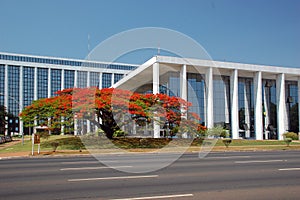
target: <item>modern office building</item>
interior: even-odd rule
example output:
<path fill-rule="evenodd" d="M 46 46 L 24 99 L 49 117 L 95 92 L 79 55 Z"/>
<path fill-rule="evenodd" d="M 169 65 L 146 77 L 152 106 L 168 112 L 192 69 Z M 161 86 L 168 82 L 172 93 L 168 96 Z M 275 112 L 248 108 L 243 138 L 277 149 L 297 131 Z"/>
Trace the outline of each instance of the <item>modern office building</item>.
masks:
<path fill-rule="evenodd" d="M 282 134 L 287 131 L 299 132 L 299 115 L 300 109 L 298 105 L 300 93 L 300 69 L 283 67 L 224 62 L 164 56 L 156 56 L 139 66 L 130 64 L 110 63 L 60 58 L 4 53 L 0 53 L 0 105 L 4 105 L 14 117 L 9 123 L 12 132 L 23 132 L 24 128 L 18 117 L 20 111 L 34 100 L 54 96 L 56 91 L 64 88 L 98 86 L 101 88 L 112 87 L 140 92 L 165 93 L 169 95 L 179 96 L 193 104 L 191 109 L 201 117 L 201 122 L 208 127 L 220 125 L 229 130 L 232 138 L 275 139 L 283 139 Z M 154 126 L 151 135 L 155 137 L 160 137 L 160 127 Z"/>
<path fill-rule="evenodd" d="M 33 100 L 54 96 L 56 91 L 61 90 L 66 88 L 81 87 L 97 86 L 101 88 L 105 88 L 110 87 L 131 71 L 137 68 L 137 65 L 132 65 L 116 63 L 109 63 L 81 60 L 40 56 L 26 55 L 7 53 L 0 52 L 0 105 L 4 105 L 7 109 L 8 113 L 11 115 L 8 120 L 7 129 L 9 133 L 21 133 L 27 130 L 23 128 L 23 124 L 19 119 L 19 114 L 23 108 L 31 104 Z"/>
<path fill-rule="evenodd" d="M 300 110 L 298 105 L 300 93 L 300 68 L 293 68 L 259 65 L 235 63 L 173 57 L 159 56 L 155 56 L 119 81 L 113 87 L 128 89 L 139 92 L 147 92 L 159 93 L 164 92 L 170 95 L 175 95 L 193 103 L 192 110 L 200 115 L 203 123 L 209 128 L 220 124 L 230 131 L 231 137 L 235 139 L 239 138 L 268 139 L 283 139 L 283 134 L 287 131 L 299 132 L 299 114 Z M 154 128 L 154 137 L 159 137 L 159 127 Z"/>

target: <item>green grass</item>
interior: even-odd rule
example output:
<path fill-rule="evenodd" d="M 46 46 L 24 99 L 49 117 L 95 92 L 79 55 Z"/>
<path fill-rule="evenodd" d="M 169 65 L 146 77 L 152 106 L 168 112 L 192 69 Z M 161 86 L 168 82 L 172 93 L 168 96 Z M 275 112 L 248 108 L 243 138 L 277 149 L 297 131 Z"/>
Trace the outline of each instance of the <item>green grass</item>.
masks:
<path fill-rule="evenodd" d="M 95 149 L 112 149 L 116 146 L 120 148 L 127 149 L 135 149 L 139 148 L 144 149 L 153 149 L 162 148 L 166 145 L 170 143 L 172 145 L 169 147 L 184 146 L 188 145 L 187 140 L 183 139 L 173 139 L 172 144 L 170 139 L 158 138 L 160 139 L 148 138 L 141 139 L 139 138 L 116 138 L 111 142 L 106 140 L 106 142 L 98 138 L 87 138 L 95 143 L 88 143 L 94 145 Z M 290 147 L 286 147 L 286 143 L 282 141 L 260 140 L 262 141 L 254 140 L 232 140 L 231 144 L 230 144 L 228 149 L 232 148 L 233 149 L 244 150 L 248 150 L 254 148 L 261 150 L 273 150 L 300 149 L 300 141 L 291 142 Z M 41 151 L 44 152 L 48 151 L 49 152 L 54 151 L 51 144 L 54 142 L 60 143 L 56 151 L 81 150 L 85 149 L 84 145 L 79 137 L 71 136 L 57 136 L 53 135 L 46 139 L 41 138 Z M 24 146 L 21 141 L 14 145 L 1 149 L 0 150 L 0 154 L 3 153 L 26 152 L 31 152 L 32 145 L 31 141 L 29 137 L 25 137 Z M 221 148 L 225 146 L 220 138 L 215 145 L 216 148 Z M 201 146 L 201 141 L 197 140 L 192 142 L 193 147 Z M 37 145 L 34 145 L 35 151 L 37 151 Z M 21 140 L 20 137 L 16 139 Z M 4 145 L 1 143 L 0 147 Z M 92 146 L 89 146 L 90 149 Z M 109 144 L 105 143 L 109 142 Z"/>

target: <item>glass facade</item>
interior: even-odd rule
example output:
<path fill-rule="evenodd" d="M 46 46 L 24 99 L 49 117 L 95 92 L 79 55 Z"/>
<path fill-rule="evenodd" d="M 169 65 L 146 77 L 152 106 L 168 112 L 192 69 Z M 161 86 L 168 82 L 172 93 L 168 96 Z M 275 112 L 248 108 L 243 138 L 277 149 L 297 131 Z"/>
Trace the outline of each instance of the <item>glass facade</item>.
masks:
<path fill-rule="evenodd" d="M 187 90 L 188 99 L 187 100 L 192 103 L 191 110 L 193 112 L 197 113 L 200 117 L 201 122 L 204 123 L 205 121 L 205 81 L 203 77 L 203 75 L 199 74 L 192 73 L 188 73 L 187 76 L 188 85 Z M 177 84 L 180 84 L 180 81 L 177 81 Z"/>
<path fill-rule="evenodd" d="M 0 60 L 6 60 L 24 62 L 38 63 L 42 63 L 58 65 L 77 66 L 99 68 L 109 69 L 124 70 L 133 70 L 137 68 L 137 66 L 129 65 L 111 64 L 107 64 L 94 62 L 90 62 L 73 60 L 60 59 L 50 58 L 46 58 L 30 56 L 12 55 L 4 54 L 0 54 Z"/>
<path fill-rule="evenodd" d="M 230 124 L 230 78 L 227 76 L 214 76 L 213 79 L 213 102 L 214 122 L 215 126 L 218 125 L 224 126 L 224 127 Z"/>
<path fill-rule="evenodd" d="M 72 88 L 74 87 L 74 83 L 75 71 L 71 70 L 64 70 L 64 88 Z"/>
<path fill-rule="evenodd" d="M 61 90 L 61 70 L 59 69 L 51 69 L 51 96 L 55 96 L 56 94 L 54 93 L 58 91 Z"/>
<path fill-rule="evenodd" d="M 78 78 L 77 79 L 77 87 L 79 88 L 83 88 L 87 87 L 87 72 L 85 71 L 78 71 L 77 74 Z"/>
<path fill-rule="evenodd" d="M 89 82 L 90 80 L 90 85 L 91 87 L 94 86 L 98 87 L 99 85 L 99 79 L 100 73 L 96 72 L 90 72 L 90 78 Z"/>
<path fill-rule="evenodd" d="M 114 74 L 114 85 L 116 83 L 123 78 L 124 75 L 122 74 Z"/>
<path fill-rule="evenodd" d="M 20 70 L 19 66 L 15 66 L 9 65 L 8 68 L 8 108 L 8 112 L 16 117 L 18 117 L 19 113 L 20 102 L 19 101 L 19 94 L 20 82 L 19 84 L 20 76 Z"/>
<path fill-rule="evenodd" d="M 43 98 L 47 98 L 48 96 L 48 69 L 42 68 L 38 68 L 37 71 L 37 95 L 38 99 Z"/>
<path fill-rule="evenodd" d="M 254 106 L 253 79 L 249 78 L 239 78 L 238 81 L 238 98 L 239 102 L 238 103 L 239 121 L 240 137 L 246 138 L 253 137 L 254 137 Z"/>
<path fill-rule="evenodd" d="M 297 133 L 299 132 L 299 114 L 298 110 L 299 102 L 298 91 L 297 82 L 289 81 L 287 82 L 286 83 L 286 93 L 287 101 L 286 99 L 287 107 L 288 118 L 289 120 L 288 122 L 289 126 L 289 131 Z"/>
<path fill-rule="evenodd" d="M 112 83 L 112 74 L 110 73 L 103 73 L 102 76 L 102 88 L 107 88 L 111 87 Z"/>
<path fill-rule="evenodd" d="M 34 68 L 32 67 L 23 67 L 23 106 L 25 107 L 31 104 L 34 99 Z"/>
<path fill-rule="evenodd" d="M 0 65 L 0 105 L 4 105 L 4 101 L 5 87 L 5 65 Z"/>

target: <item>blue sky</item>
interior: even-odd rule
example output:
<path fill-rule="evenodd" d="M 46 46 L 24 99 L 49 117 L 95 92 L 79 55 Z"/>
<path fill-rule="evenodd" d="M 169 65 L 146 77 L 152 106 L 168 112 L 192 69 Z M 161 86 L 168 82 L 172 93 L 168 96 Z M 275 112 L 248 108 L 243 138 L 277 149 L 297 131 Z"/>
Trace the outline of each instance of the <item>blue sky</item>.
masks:
<path fill-rule="evenodd" d="M 90 37 L 90 43 L 91 49 L 110 36 L 129 29 L 145 27 L 160 27 L 172 29 L 183 33 L 193 38 L 204 47 L 214 60 L 222 60 L 238 62 L 296 67 L 300 67 L 300 0 L 294 0 L 105 0 L 25 0 L 0 0 L 0 51 L 72 58 L 85 58 L 88 52 L 87 43 L 88 33 Z M 145 58 L 140 58 L 129 62 L 139 62 Z"/>

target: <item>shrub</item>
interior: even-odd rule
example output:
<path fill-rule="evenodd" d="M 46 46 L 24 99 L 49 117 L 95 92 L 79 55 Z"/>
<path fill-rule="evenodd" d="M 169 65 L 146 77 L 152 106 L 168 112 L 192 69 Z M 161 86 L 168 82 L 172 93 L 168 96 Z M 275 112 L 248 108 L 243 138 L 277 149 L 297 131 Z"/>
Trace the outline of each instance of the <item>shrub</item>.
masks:
<path fill-rule="evenodd" d="M 59 145 L 59 142 L 52 142 L 51 145 L 53 149 L 53 151 L 54 153 Z"/>
<path fill-rule="evenodd" d="M 232 141 L 232 139 L 228 138 L 223 139 L 222 141 L 226 147 L 227 149 L 229 146 Z"/>
<path fill-rule="evenodd" d="M 297 134 L 293 132 L 287 132 L 283 134 L 284 138 L 291 138 L 293 140 L 298 140 L 298 134 Z"/>
<path fill-rule="evenodd" d="M 128 134 L 126 133 L 122 130 L 118 130 L 114 132 L 113 137 L 124 137 Z"/>
<path fill-rule="evenodd" d="M 285 141 L 287 145 L 288 147 L 292 141 L 292 138 L 285 138 L 284 142 Z"/>
<path fill-rule="evenodd" d="M 221 126 L 219 125 L 212 128 L 209 128 L 207 132 L 208 136 L 221 137 L 225 137 L 223 138 L 230 136 L 227 133 L 226 129 L 225 129 Z"/>

